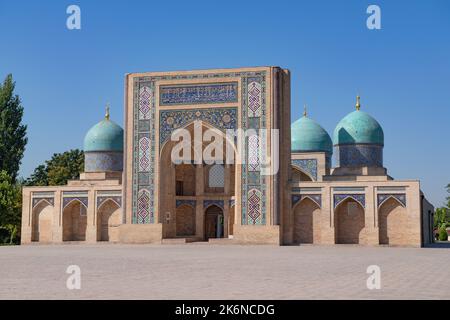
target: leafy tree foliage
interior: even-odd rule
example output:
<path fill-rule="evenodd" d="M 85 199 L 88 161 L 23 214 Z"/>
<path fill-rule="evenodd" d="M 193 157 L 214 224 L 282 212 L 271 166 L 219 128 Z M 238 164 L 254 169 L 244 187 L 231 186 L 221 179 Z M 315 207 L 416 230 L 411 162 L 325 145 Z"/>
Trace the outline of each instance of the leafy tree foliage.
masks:
<path fill-rule="evenodd" d="M 6 231 L 9 238 L 8 242 L 11 244 L 15 241 L 17 241 L 17 236 L 20 230 L 22 201 L 21 186 L 15 183 L 7 171 L 1 169 L 0 174 L 0 229 Z"/>
<path fill-rule="evenodd" d="M 0 83 L 0 170 L 4 170 L 12 178 L 13 182 L 16 180 L 27 142 L 26 132 L 27 126 L 22 124 L 23 110 L 19 96 L 14 94 L 15 82 L 14 82 L 11 74 L 7 76 L 2 85 Z"/>
<path fill-rule="evenodd" d="M 84 171 L 84 152 L 78 149 L 74 149 L 63 153 L 54 154 L 50 160 L 45 161 L 45 163 L 38 166 L 31 175 L 25 182 L 25 185 L 32 186 L 44 186 L 65 185 L 68 180 L 73 180 L 79 177 L 80 173 Z"/>

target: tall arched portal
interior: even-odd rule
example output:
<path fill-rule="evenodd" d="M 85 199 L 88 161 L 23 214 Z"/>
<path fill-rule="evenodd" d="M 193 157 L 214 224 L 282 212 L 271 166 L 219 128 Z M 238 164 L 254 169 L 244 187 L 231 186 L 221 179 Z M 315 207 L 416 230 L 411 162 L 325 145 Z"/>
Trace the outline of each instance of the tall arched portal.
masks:
<path fill-rule="evenodd" d="M 77 200 L 72 200 L 63 210 L 63 241 L 86 241 L 87 216 L 87 210 L 85 206 L 81 202 Z"/>
<path fill-rule="evenodd" d="M 397 199 L 391 197 L 382 204 L 378 210 L 379 240 L 379 244 L 392 245 L 408 245 L 408 236 L 410 231 L 408 227 L 409 222 L 406 209 Z"/>
<path fill-rule="evenodd" d="M 102 241 L 119 242 L 119 227 L 121 223 L 121 211 L 120 207 L 117 203 L 110 199 L 103 202 L 98 209 L 97 216 L 97 241 Z"/>
<path fill-rule="evenodd" d="M 320 225 L 320 209 L 318 205 L 313 201 L 309 198 L 303 198 L 300 202 L 295 208 L 294 213 L 294 243 L 298 244 L 305 243 L 307 244 L 318 243 L 320 242 L 320 232 L 321 234 Z"/>
<path fill-rule="evenodd" d="M 205 210 L 205 228 L 204 226 L 205 232 L 205 239 L 207 240 L 211 238 L 224 238 L 224 217 L 223 210 L 219 207 L 215 205 L 212 205 Z"/>
<path fill-rule="evenodd" d="M 45 200 L 41 200 L 32 210 L 32 236 L 30 240 L 43 243 L 48 243 L 52 241 L 52 235 L 53 215 L 54 209 L 53 205 Z"/>
<path fill-rule="evenodd" d="M 335 239 L 337 244 L 359 244 L 361 239 L 363 230 L 365 226 L 365 214 L 364 209 L 360 203 L 350 198 L 348 198 L 339 204 L 335 210 L 334 216 L 335 232 Z"/>

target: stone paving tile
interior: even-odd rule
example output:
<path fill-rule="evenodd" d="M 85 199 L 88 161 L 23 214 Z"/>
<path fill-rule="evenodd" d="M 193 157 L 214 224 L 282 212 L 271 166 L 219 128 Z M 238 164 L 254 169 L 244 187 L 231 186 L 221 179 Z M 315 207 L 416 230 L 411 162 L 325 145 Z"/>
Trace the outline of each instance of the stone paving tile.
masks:
<path fill-rule="evenodd" d="M 293 246 L 289 247 L 200 245 L 191 244 L 187 245 L 63 245 L 0 247 L 0 299 L 219 299 L 450 299 L 450 249 L 369 247 L 353 246 Z M 66 285 L 66 268 L 73 264 L 81 266 L 82 290 L 67 290 Z M 381 290 L 370 290 L 365 286 L 368 275 L 365 271 L 369 265 L 378 265 L 381 269 Z"/>

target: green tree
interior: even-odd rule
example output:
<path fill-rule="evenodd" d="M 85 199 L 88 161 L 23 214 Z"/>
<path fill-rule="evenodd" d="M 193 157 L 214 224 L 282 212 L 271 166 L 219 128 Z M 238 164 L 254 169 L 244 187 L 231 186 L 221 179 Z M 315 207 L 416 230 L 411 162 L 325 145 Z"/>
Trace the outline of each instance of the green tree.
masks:
<path fill-rule="evenodd" d="M 27 126 L 22 124 L 23 110 L 19 96 L 14 94 L 15 84 L 11 74 L 9 74 L 4 81 L 2 85 L 0 83 L 0 170 L 5 170 L 15 183 L 27 141 L 26 133 L 27 129 Z"/>
<path fill-rule="evenodd" d="M 447 223 L 447 208 L 443 207 L 439 208 L 437 208 L 435 209 L 434 220 L 434 226 L 435 228 L 439 228 L 442 225 Z"/>
<path fill-rule="evenodd" d="M 42 186 L 65 185 L 68 180 L 73 180 L 79 178 L 80 173 L 84 171 L 84 152 L 78 149 L 74 149 L 63 153 L 54 154 L 50 160 L 45 161 L 45 163 L 38 166 L 31 175 L 25 182 L 25 185 L 32 186 Z"/>
<path fill-rule="evenodd" d="M 442 241 L 447 241 L 448 239 L 448 233 L 447 233 L 445 224 L 444 224 L 440 226 L 439 231 L 439 240 Z"/>
<path fill-rule="evenodd" d="M 9 235 L 9 243 L 12 244 L 16 238 L 17 235 L 20 229 L 21 217 L 22 198 L 21 193 L 21 186 L 13 181 L 12 177 L 5 170 L 1 170 L 0 173 L 0 229 L 6 230 Z"/>

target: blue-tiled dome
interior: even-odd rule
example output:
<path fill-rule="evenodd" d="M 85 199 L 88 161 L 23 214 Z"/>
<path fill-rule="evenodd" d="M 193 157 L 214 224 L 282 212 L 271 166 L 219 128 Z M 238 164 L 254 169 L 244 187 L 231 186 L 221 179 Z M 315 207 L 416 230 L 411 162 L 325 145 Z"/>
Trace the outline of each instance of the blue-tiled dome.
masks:
<path fill-rule="evenodd" d="M 358 144 L 371 144 L 384 145 L 384 134 L 381 126 L 375 119 L 365 112 L 359 110 L 359 100 L 358 98 L 357 106 L 357 110 L 352 112 L 346 116 L 339 122 L 334 131 L 333 138 L 333 145 Z"/>
<path fill-rule="evenodd" d="M 84 152 L 97 151 L 112 151 L 123 152 L 123 129 L 117 124 L 109 119 L 109 115 L 106 118 L 91 128 L 87 133 L 84 139 Z"/>
<path fill-rule="evenodd" d="M 325 152 L 332 154 L 332 143 L 331 139 L 329 135 L 318 123 L 304 115 L 303 117 L 294 122 L 291 126 L 291 152 L 316 152 L 318 151 Z"/>

